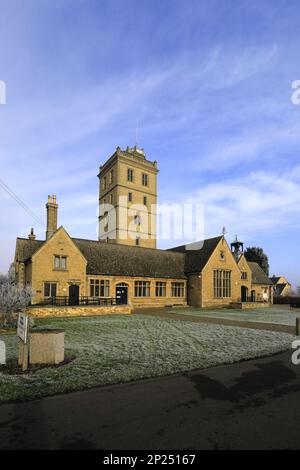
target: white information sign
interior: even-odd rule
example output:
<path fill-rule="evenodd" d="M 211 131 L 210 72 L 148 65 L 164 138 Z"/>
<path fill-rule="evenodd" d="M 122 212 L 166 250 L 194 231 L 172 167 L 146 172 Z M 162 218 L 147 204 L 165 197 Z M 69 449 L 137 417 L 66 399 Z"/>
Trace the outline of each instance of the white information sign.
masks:
<path fill-rule="evenodd" d="M 28 335 L 28 325 L 29 319 L 28 315 L 24 314 L 25 313 L 20 313 L 18 319 L 17 335 L 24 343 L 25 344 L 27 343 Z"/>

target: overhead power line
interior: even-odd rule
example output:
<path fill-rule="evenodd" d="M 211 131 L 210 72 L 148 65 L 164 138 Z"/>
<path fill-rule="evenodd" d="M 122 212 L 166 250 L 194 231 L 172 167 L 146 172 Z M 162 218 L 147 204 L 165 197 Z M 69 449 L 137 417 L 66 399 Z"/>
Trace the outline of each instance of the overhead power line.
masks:
<path fill-rule="evenodd" d="M 13 199 L 33 218 L 37 223 L 43 227 L 44 227 L 44 224 L 31 210 L 12 190 L 13 189 L 9 188 L 7 184 L 3 182 L 4 181 L 0 179 L 0 187 Z"/>

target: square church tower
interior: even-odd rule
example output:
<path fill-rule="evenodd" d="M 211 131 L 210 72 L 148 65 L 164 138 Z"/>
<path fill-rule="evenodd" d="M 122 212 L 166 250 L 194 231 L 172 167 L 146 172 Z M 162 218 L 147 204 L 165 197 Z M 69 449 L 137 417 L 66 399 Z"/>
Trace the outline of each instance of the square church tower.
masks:
<path fill-rule="evenodd" d="M 152 248 L 156 248 L 156 215 L 157 193 L 157 161 L 152 162 L 147 159 L 143 150 L 136 147 L 121 150 L 119 146 L 115 152 L 101 167 L 98 175 L 100 184 L 99 191 L 99 203 L 100 207 L 99 226 L 99 240 L 122 244 Z"/>

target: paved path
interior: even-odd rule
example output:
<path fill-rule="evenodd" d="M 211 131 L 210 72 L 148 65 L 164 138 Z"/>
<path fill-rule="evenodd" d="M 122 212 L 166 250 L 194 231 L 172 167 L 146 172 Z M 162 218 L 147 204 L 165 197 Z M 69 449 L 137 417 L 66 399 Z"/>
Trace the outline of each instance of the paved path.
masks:
<path fill-rule="evenodd" d="M 237 320 L 213 317 L 214 316 L 205 317 L 205 316 L 182 314 L 175 312 L 171 312 L 169 308 L 153 309 L 149 308 L 147 309 L 136 309 L 134 313 L 141 315 L 148 315 L 157 317 L 172 318 L 178 320 L 195 322 L 196 323 L 200 323 L 235 326 L 239 327 L 263 330 L 283 332 L 295 334 L 296 327 L 287 325 L 260 322 Z"/>
<path fill-rule="evenodd" d="M 300 449 L 300 366 L 292 366 L 289 353 L 283 353 L 272 357 L 173 376 L 148 380 L 116 386 L 111 386 L 23 403 L 0 406 L 0 449 L 172 449 L 238 449 L 242 448 L 279 449 Z"/>

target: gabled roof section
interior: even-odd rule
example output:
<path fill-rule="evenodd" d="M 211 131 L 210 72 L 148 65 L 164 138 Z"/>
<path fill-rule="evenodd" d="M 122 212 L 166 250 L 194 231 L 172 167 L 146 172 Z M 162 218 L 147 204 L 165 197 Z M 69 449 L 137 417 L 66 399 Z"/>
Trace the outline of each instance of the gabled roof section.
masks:
<path fill-rule="evenodd" d="M 291 284 L 289 282 L 284 276 L 280 276 L 276 277 L 277 276 L 274 276 L 270 277 L 271 282 L 275 285 L 287 285 L 291 286 Z M 280 282 L 281 278 L 283 281 L 284 282 Z"/>
<path fill-rule="evenodd" d="M 193 243 L 172 248 L 167 250 L 179 253 L 185 253 L 185 269 L 184 267 L 186 273 L 201 272 L 209 260 L 216 248 L 220 241 L 222 240 L 223 236 L 220 236 L 208 239 L 199 242 Z"/>
<path fill-rule="evenodd" d="M 267 275 L 259 265 L 258 263 L 248 261 L 248 264 L 251 270 L 252 274 L 252 283 L 256 284 L 271 285 L 272 285 L 272 283 Z"/>
<path fill-rule="evenodd" d="M 275 287 L 275 294 L 277 295 L 281 295 L 284 290 L 288 287 L 290 286 L 287 284 L 277 284 Z"/>
<path fill-rule="evenodd" d="M 80 239 L 73 239 L 75 243 L 88 261 L 87 268 L 87 274 L 92 275 L 96 275 L 101 274 L 105 275 L 147 277 L 185 279 L 184 264 L 184 254 L 180 253 L 176 253 L 164 250 L 130 246 L 120 244 Z"/>
<path fill-rule="evenodd" d="M 276 284 L 277 284 L 280 279 L 280 277 L 278 277 L 272 276 L 274 277 L 270 277 L 271 282 L 275 285 Z"/>
<path fill-rule="evenodd" d="M 52 242 L 60 233 L 62 233 L 67 237 L 70 242 L 70 243 L 74 245 L 75 249 L 78 249 L 78 247 L 74 241 L 74 239 L 70 237 L 70 236 L 66 230 L 63 226 L 60 226 L 51 236 L 51 237 L 42 244 L 32 255 L 33 257 L 38 251 L 42 250 L 45 245 Z M 79 249 L 80 254 L 85 260 L 86 263 L 87 261 L 85 258 L 83 253 Z"/>
<path fill-rule="evenodd" d="M 25 262 L 30 259 L 33 255 L 45 242 L 46 241 L 38 240 L 31 240 L 23 238 L 17 238 L 16 245 L 16 250 L 15 257 L 16 261 L 23 262 Z"/>

